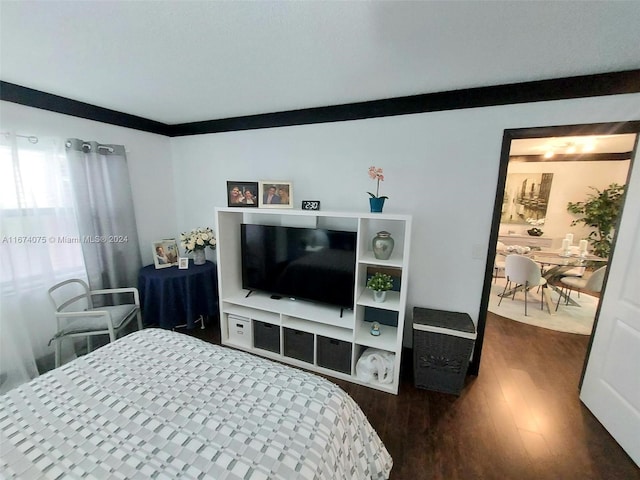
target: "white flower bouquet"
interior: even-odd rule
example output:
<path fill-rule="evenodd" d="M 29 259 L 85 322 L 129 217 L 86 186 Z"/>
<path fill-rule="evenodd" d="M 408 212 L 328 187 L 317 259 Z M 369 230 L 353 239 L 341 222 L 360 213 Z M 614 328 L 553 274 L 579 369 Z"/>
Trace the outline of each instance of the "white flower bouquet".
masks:
<path fill-rule="evenodd" d="M 217 241 L 211 228 L 207 227 L 194 228 L 190 233 L 180 233 L 180 239 L 181 245 L 188 254 L 196 250 L 204 250 L 207 246 L 213 249 L 217 246 Z"/>

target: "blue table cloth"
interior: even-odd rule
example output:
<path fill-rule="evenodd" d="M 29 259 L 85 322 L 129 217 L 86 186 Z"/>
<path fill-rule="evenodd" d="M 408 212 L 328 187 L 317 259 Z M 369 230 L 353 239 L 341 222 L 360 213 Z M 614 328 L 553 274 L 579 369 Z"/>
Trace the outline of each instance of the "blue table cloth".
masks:
<path fill-rule="evenodd" d="M 160 269 L 156 269 L 154 265 L 149 265 L 142 268 L 139 273 L 138 284 L 144 325 L 157 325 L 162 328 L 171 329 L 177 326 L 186 324 L 187 328 L 194 328 L 196 319 L 201 315 L 212 316 L 217 314 L 218 306 L 218 298 L 216 264 L 208 261 L 203 265 L 195 265 L 189 259 L 189 269 L 180 269 L 176 266 Z"/>

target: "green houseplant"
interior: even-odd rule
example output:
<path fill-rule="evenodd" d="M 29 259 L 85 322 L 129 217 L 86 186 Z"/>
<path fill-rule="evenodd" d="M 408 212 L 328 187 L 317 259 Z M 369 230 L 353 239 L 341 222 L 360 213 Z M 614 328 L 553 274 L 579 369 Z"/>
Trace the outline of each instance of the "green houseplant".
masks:
<path fill-rule="evenodd" d="M 588 238 L 593 250 L 594 254 L 601 257 L 608 257 L 610 252 L 615 227 L 621 209 L 625 190 L 625 185 L 619 185 L 613 182 L 609 187 L 601 191 L 594 187 L 589 187 L 596 193 L 589 193 L 586 201 L 580 202 L 569 202 L 566 210 L 581 217 L 572 221 L 571 226 L 581 223 L 594 229 L 589 233 Z"/>
<path fill-rule="evenodd" d="M 393 280 L 391 276 L 387 274 L 379 272 L 375 272 L 373 276 L 371 276 L 367 282 L 367 288 L 373 290 L 374 301 L 379 302 L 384 302 L 386 295 L 386 291 L 390 290 L 393 286 Z"/>

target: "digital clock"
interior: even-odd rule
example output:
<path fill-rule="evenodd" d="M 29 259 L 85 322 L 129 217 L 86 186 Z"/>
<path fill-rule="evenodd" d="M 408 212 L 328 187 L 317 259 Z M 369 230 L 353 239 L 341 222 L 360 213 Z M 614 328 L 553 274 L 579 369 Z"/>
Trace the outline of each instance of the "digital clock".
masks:
<path fill-rule="evenodd" d="M 314 200 L 303 200 L 302 203 L 302 210 L 320 210 L 320 201 Z"/>

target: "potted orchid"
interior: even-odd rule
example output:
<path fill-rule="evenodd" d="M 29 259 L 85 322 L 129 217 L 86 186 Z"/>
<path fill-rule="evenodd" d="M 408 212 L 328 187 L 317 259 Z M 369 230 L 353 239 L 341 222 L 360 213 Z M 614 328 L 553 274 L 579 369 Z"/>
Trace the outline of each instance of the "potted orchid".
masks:
<path fill-rule="evenodd" d="M 211 228 L 207 227 L 199 227 L 187 233 L 181 233 L 180 237 L 181 245 L 187 253 L 194 253 L 194 264 L 201 265 L 206 262 L 205 249 L 207 247 L 215 249 L 217 241 Z"/>
<path fill-rule="evenodd" d="M 368 174 L 370 178 L 376 180 L 376 191 L 375 196 L 372 192 L 367 192 L 370 196 L 370 204 L 371 212 L 382 212 L 384 201 L 389 197 L 385 196 L 379 196 L 379 189 L 380 181 L 384 181 L 383 169 L 372 166 L 368 169 Z"/>

